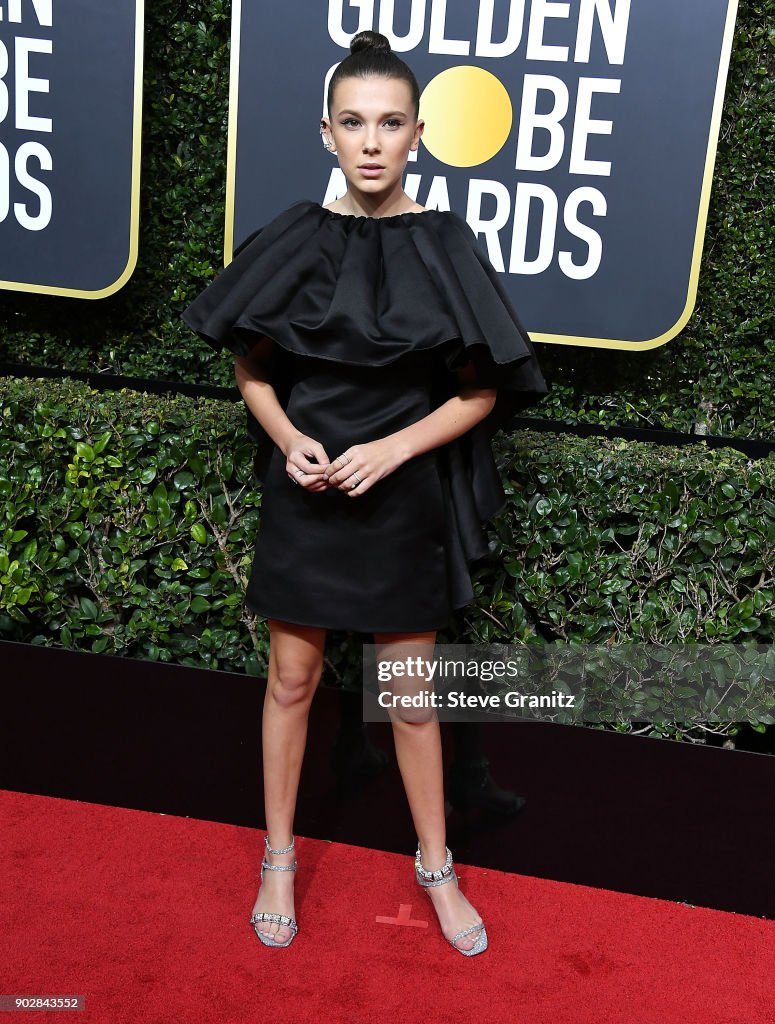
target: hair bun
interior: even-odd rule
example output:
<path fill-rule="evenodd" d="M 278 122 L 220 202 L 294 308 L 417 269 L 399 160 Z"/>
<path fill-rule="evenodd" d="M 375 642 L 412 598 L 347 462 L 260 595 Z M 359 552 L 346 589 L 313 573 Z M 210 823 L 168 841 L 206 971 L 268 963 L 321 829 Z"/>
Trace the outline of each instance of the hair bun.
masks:
<path fill-rule="evenodd" d="M 350 53 L 355 53 L 370 47 L 381 51 L 391 52 L 391 45 L 389 39 L 383 34 L 369 30 L 365 30 L 356 34 L 350 42 Z"/>

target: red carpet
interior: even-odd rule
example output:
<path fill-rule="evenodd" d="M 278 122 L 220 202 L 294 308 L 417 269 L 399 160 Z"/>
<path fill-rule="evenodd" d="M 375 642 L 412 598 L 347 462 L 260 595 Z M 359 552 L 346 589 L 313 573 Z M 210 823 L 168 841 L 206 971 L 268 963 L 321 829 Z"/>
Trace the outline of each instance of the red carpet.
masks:
<path fill-rule="evenodd" d="M 269 1021 L 273 1024 L 470 1021 L 510 1021 L 538 1024 L 771 1024 L 775 1021 L 775 922 L 551 881 L 457 865 L 461 887 L 487 923 L 490 947 L 481 957 L 463 958 L 441 936 L 427 895 L 413 881 L 413 850 L 402 856 L 297 837 L 297 904 L 300 932 L 288 949 L 264 949 L 247 923 L 257 891 L 263 832 L 241 827 L 0 790 L 3 896 L 0 936 L 0 992 L 8 994 L 86 995 L 86 1011 L 16 1012 L 8 1020 L 58 1020 L 66 1012 L 79 1021 L 140 1024 Z M 403 913 L 427 928 L 378 921 L 398 917 L 401 905 L 412 907 Z"/>

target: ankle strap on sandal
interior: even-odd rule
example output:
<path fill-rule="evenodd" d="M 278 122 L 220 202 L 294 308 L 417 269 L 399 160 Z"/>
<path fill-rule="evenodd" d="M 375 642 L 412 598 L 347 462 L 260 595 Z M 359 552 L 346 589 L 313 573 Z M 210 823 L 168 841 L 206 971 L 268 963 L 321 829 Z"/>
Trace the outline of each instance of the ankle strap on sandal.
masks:
<path fill-rule="evenodd" d="M 295 846 L 295 838 L 293 835 L 290 845 L 282 849 L 275 849 L 271 848 L 268 838 L 268 834 L 266 834 L 264 838 L 267 851 L 274 855 L 279 855 L 291 852 Z"/>
<path fill-rule="evenodd" d="M 446 861 L 442 868 L 434 871 L 430 871 L 424 868 L 422 864 L 420 847 L 418 843 L 415 864 L 415 868 L 418 881 L 420 885 L 427 887 L 435 886 L 443 884 L 453 878 L 455 874 L 453 864 L 451 851 L 446 846 Z"/>

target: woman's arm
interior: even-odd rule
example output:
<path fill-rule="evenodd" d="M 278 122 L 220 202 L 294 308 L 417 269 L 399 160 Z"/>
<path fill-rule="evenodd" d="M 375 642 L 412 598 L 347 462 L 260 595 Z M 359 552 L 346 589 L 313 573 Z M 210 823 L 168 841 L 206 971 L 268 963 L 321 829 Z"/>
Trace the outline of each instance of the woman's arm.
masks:
<path fill-rule="evenodd" d="M 330 458 L 321 443 L 298 430 L 290 420 L 281 406 L 270 380 L 269 360 L 274 346 L 273 340 L 263 335 L 246 357 L 235 357 L 235 376 L 238 387 L 249 410 L 286 458 L 286 471 L 292 479 L 309 491 L 325 490 L 329 486 L 323 475 Z"/>
<path fill-rule="evenodd" d="M 247 356 L 235 358 L 234 366 L 236 383 L 249 410 L 278 447 L 287 455 L 290 444 L 294 437 L 301 436 L 301 432 L 295 428 L 278 401 L 276 393 L 269 379 L 268 362 L 274 346 L 272 339 L 264 336 L 253 347 Z"/>
<path fill-rule="evenodd" d="M 416 422 L 389 435 L 384 439 L 395 443 L 402 461 L 406 460 L 442 445 L 462 435 L 487 416 L 495 405 L 497 391 L 493 388 L 479 388 L 475 387 L 476 377 L 472 362 L 456 372 L 462 387 L 459 394 L 452 397 L 432 412 Z"/>

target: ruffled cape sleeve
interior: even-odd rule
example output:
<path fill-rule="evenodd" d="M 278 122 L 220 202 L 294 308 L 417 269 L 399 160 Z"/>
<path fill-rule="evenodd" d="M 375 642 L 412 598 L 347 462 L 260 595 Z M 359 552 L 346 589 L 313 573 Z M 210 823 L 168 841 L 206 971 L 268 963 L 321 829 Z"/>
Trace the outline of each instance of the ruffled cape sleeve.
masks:
<path fill-rule="evenodd" d="M 472 361 L 480 388 L 497 388 L 496 403 L 488 416 L 464 435 L 436 450 L 448 514 L 447 556 L 453 608 L 462 606 L 474 598 L 468 566 L 490 554 L 483 523 L 498 513 L 507 500 L 490 445 L 496 430 L 512 430 L 515 417 L 550 393 L 528 334 L 468 223 L 454 212 L 436 211 L 379 218 L 344 216 L 302 199 L 244 239 L 231 262 L 181 314 L 185 323 L 211 346 L 244 356 L 262 335 L 274 340 L 269 377 L 283 409 L 290 394 L 292 354 L 297 353 L 354 365 L 385 366 L 411 351 L 432 350 L 436 369 L 431 400 L 433 409 L 461 390 L 455 371 Z M 255 472 L 263 482 L 274 444 L 246 406 L 247 429 L 256 442 Z"/>

